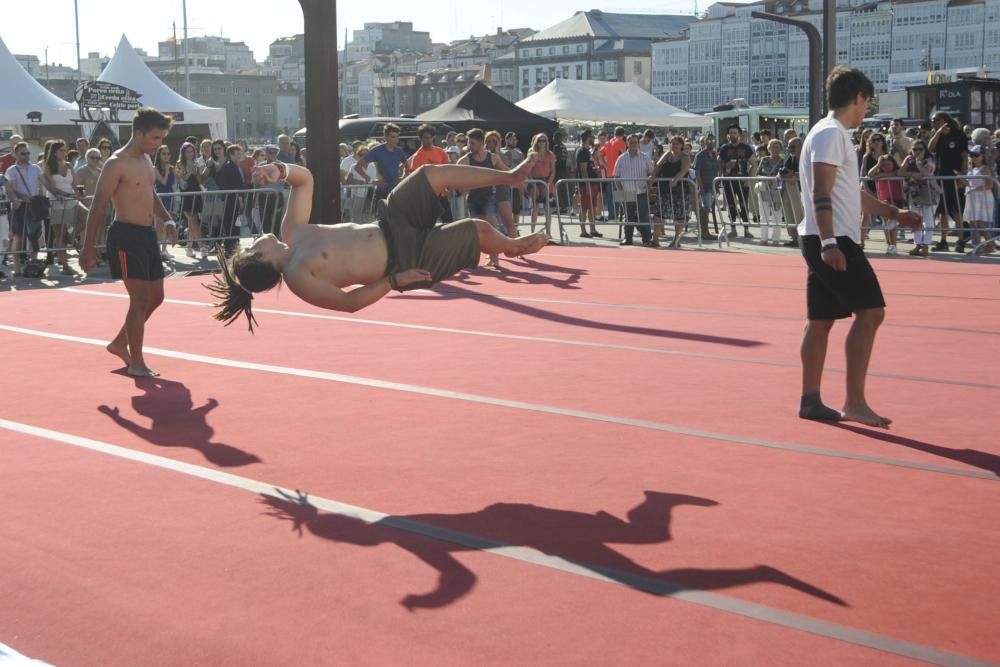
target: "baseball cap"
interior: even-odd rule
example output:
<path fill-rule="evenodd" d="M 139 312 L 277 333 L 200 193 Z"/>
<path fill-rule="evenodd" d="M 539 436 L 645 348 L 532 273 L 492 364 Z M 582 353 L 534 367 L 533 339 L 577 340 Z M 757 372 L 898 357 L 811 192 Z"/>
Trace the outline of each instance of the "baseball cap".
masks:
<path fill-rule="evenodd" d="M 983 146 L 977 144 L 971 147 L 969 151 L 969 155 L 981 156 L 985 153 Z"/>

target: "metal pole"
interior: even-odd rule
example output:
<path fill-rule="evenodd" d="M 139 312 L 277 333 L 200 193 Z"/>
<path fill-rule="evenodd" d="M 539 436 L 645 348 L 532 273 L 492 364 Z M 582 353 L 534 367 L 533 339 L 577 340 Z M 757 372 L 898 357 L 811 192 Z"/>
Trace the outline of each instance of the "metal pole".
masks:
<path fill-rule="evenodd" d="M 174 89 L 179 90 L 179 74 L 178 55 L 177 42 L 176 23 L 174 20 L 173 24 L 173 57 L 175 65 Z"/>
<path fill-rule="evenodd" d="M 78 88 L 82 83 L 82 73 L 81 69 L 80 46 L 79 19 L 78 0 L 74 0 L 74 9 L 75 29 L 76 45 L 77 67 L 78 72 L 77 75 Z"/>
<path fill-rule="evenodd" d="M 810 127 L 819 122 L 823 116 L 824 96 L 824 85 L 825 79 L 822 66 L 822 40 L 819 32 L 815 26 L 808 22 L 794 19 L 781 15 L 762 12 L 752 12 L 751 17 L 769 20 L 782 23 L 802 29 L 806 34 L 809 46 L 810 69 L 809 106 Z"/>
<path fill-rule="evenodd" d="M 822 80 L 825 88 L 825 82 L 836 65 L 836 55 L 837 51 L 836 40 L 837 31 L 836 26 L 836 0 L 823 0 L 823 49 L 824 50 Z M 824 111 L 826 107 L 825 95 L 822 95 Z"/>
<path fill-rule="evenodd" d="M 184 42 L 183 47 L 185 79 L 185 95 L 189 100 L 191 95 L 190 84 L 190 73 L 188 53 L 188 30 L 186 6 L 186 0 L 182 0 L 183 16 L 183 22 Z"/>

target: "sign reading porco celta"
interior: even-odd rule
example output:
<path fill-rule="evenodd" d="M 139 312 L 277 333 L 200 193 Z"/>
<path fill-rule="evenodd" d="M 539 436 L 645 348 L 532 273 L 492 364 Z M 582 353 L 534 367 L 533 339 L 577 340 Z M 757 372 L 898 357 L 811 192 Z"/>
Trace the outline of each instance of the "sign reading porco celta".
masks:
<path fill-rule="evenodd" d="M 75 100 L 80 109 L 80 121 L 88 121 L 101 120 L 103 116 L 103 110 L 108 108 L 109 116 L 106 120 L 113 122 L 119 121 L 119 111 L 133 111 L 141 107 L 139 99 L 142 95 L 126 87 L 114 83 L 95 81 L 88 81 L 77 87 L 75 94 Z M 96 112 L 98 117 L 94 118 Z"/>

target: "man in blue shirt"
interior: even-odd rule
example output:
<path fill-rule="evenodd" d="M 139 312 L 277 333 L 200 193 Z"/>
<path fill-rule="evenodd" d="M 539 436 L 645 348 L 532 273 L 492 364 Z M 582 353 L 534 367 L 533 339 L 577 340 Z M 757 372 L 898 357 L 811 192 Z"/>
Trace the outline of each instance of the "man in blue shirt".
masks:
<path fill-rule="evenodd" d="M 400 128 L 392 123 L 387 123 L 383 129 L 384 142 L 371 149 L 367 155 L 368 162 L 376 165 L 383 182 L 376 190 L 376 195 L 380 198 L 384 198 L 396 185 L 399 181 L 401 176 L 401 169 L 407 158 L 404 150 L 399 145 Z"/>

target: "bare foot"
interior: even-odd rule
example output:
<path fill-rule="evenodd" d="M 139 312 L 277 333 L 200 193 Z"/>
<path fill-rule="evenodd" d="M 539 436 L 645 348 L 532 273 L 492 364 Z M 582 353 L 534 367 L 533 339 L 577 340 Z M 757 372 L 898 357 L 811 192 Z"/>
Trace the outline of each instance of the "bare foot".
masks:
<path fill-rule="evenodd" d="M 515 250 L 503 253 L 508 257 L 519 257 L 524 255 L 536 253 L 549 243 L 550 237 L 543 232 L 536 232 L 536 233 L 517 239 L 517 246 Z"/>
<path fill-rule="evenodd" d="M 118 357 L 123 361 L 125 366 L 128 367 L 131 365 L 131 360 L 127 349 L 127 345 L 125 344 L 116 345 L 114 341 L 113 341 L 106 346 L 106 350 L 112 354 Z"/>
<path fill-rule="evenodd" d="M 537 159 L 537 155 L 530 155 L 515 168 L 510 171 L 512 179 L 512 185 L 523 185 L 525 181 L 529 176 L 532 169 Z"/>
<path fill-rule="evenodd" d="M 860 406 L 845 406 L 842 412 L 842 421 L 853 421 L 879 428 L 888 428 L 893 420 L 879 415 L 866 405 Z"/>
<path fill-rule="evenodd" d="M 160 374 L 145 366 L 134 368 L 130 366 L 127 370 L 127 372 L 130 376 L 137 377 L 156 377 Z"/>

